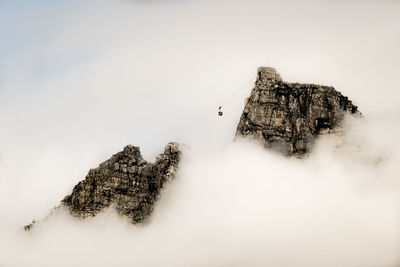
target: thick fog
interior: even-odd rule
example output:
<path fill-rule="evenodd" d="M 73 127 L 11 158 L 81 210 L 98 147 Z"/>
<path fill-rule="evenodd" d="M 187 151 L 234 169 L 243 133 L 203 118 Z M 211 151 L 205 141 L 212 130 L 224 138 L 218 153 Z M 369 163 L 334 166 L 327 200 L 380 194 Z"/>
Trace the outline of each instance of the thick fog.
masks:
<path fill-rule="evenodd" d="M 220 1 L 168 0 L 139 1 L 129 0 L 73 1 L 14 1 L 2 0 L 0 8 L 0 266 L 347 266 L 400 267 L 400 143 L 400 115 L 398 74 L 400 70 L 400 3 L 396 1 Z M 262 65 L 275 67 L 286 81 L 316 83 L 333 86 L 359 106 L 364 118 L 346 118 L 345 134 L 338 136 L 325 136 L 317 140 L 312 154 L 304 160 L 288 158 L 264 149 L 258 144 L 245 139 L 233 141 L 236 124 L 255 80 L 256 68 Z M 169 141 L 183 143 L 183 157 L 176 179 L 166 186 L 148 224 L 133 226 L 110 209 L 93 219 L 82 221 L 70 217 L 66 211 L 59 210 L 28 233 L 20 228 L 34 219 L 44 218 L 87 172 L 128 144 L 140 146 L 145 158 L 152 161 Z M 224 117 L 217 117 L 219 105 L 223 105 Z"/>

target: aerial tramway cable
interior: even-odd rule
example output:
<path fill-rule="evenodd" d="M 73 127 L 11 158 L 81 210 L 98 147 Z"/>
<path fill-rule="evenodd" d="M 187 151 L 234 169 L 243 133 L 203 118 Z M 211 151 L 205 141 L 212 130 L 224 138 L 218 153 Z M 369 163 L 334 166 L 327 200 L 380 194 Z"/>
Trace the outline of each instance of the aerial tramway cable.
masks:
<path fill-rule="evenodd" d="M 205 115 L 201 117 L 197 120 L 192 123 L 191 126 L 180 132 L 177 137 L 179 139 L 182 137 L 189 137 L 192 132 L 197 128 L 204 125 L 204 123 L 210 120 L 211 116 L 215 116 L 215 111 L 213 110 L 208 111 L 210 112 L 205 113 Z M 256 77 L 257 76 L 253 76 L 250 80 L 246 81 L 246 83 L 241 86 L 231 94 L 225 97 L 222 103 L 219 107 L 218 110 L 217 116 L 221 118 L 223 117 L 224 113 L 222 109 L 224 105 L 227 105 L 232 98 L 245 89 L 250 91 L 253 88 L 249 88 L 250 83 L 254 84 Z"/>

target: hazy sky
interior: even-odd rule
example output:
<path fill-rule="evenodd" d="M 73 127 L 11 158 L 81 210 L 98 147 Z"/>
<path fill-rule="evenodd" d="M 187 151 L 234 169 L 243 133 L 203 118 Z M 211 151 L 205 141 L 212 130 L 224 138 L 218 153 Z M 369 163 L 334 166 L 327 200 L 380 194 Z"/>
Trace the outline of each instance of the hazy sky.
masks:
<path fill-rule="evenodd" d="M 154 0 L 22 1 L 0 0 L 0 220 L 10 228 L 28 223 L 32 217 L 44 217 L 50 208 L 57 204 L 87 172 L 128 144 L 140 146 L 145 158 L 153 160 L 167 142 L 176 141 L 187 144 L 193 153 L 211 155 L 230 145 L 242 110 L 245 97 L 249 96 L 258 66 L 274 66 L 286 81 L 317 83 L 334 86 L 357 105 L 371 124 L 357 128 L 355 136 L 372 142 L 367 145 L 376 149 L 381 154 L 394 156 L 382 172 L 389 181 L 398 170 L 393 161 L 399 158 L 390 144 L 396 140 L 400 118 L 399 94 L 400 50 L 400 1 L 270 1 L 252 0 L 240 1 Z M 224 165 L 227 169 L 240 158 L 240 149 L 231 148 L 236 156 Z M 216 114 L 219 105 L 223 105 L 225 116 L 219 119 Z M 195 171 L 187 171 L 186 175 L 196 178 Z M 303 175 L 307 176 L 310 165 L 304 167 Z M 361 130 L 372 138 L 363 137 Z M 355 171 L 354 176 L 365 175 Z M 195 164 L 194 170 L 202 169 Z"/>

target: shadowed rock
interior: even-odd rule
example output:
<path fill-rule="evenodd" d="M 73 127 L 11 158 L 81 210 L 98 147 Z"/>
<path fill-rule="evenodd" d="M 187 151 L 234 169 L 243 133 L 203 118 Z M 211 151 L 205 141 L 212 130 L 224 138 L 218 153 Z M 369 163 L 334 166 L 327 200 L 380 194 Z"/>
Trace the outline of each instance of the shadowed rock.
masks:
<path fill-rule="evenodd" d="M 283 81 L 281 77 L 274 68 L 266 67 L 260 67 L 257 71 L 258 76 L 250 96 L 247 101 L 238 125 L 236 135 L 249 136 L 258 140 L 262 140 L 266 147 L 272 147 L 281 150 L 288 155 L 296 155 L 300 156 L 310 151 L 315 137 L 321 134 L 341 131 L 341 123 L 344 117 L 345 113 L 354 114 L 360 114 L 355 105 L 346 97 L 332 87 L 313 84 L 288 83 Z"/>

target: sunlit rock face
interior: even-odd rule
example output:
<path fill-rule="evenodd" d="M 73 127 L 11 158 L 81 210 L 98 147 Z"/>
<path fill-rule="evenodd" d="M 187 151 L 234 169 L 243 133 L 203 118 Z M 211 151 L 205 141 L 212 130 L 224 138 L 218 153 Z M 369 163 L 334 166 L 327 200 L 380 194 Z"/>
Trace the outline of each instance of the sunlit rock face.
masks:
<path fill-rule="evenodd" d="M 248 136 L 262 141 L 266 147 L 270 147 L 278 149 L 289 155 L 294 155 L 301 156 L 310 151 L 315 137 L 321 134 L 342 131 L 341 123 L 344 117 L 345 113 L 354 114 L 360 114 L 356 106 L 346 97 L 332 87 L 313 84 L 288 83 L 283 81 L 281 77 L 274 68 L 268 67 L 260 67 L 257 71 L 258 76 L 250 96 L 247 101 L 238 125 L 236 135 Z"/>

